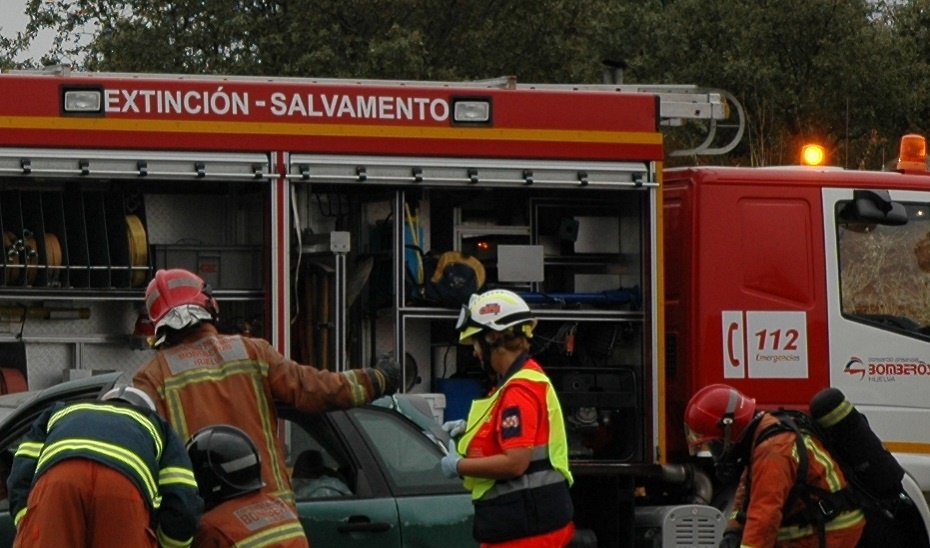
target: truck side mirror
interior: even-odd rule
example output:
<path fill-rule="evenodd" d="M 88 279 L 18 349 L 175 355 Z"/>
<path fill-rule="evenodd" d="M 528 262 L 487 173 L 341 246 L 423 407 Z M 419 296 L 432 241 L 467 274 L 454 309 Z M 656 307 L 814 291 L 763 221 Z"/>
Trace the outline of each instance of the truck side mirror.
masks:
<path fill-rule="evenodd" d="M 850 223 L 871 223 L 883 225 L 903 225 L 908 223 L 907 213 L 903 205 L 891 200 L 888 190 L 853 190 L 853 200 L 846 205 L 840 212 L 840 218 Z"/>

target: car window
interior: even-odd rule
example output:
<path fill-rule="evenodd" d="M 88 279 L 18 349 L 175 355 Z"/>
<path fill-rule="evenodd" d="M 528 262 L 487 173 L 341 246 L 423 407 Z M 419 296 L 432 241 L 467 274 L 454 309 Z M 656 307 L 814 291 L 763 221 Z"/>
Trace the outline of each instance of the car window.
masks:
<path fill-rule="evenodd" d="M 356 492 L 355 483 L 357 475 L 351 461 L 322 420 L 307 421 L 302 424 L 286 420 L 285 425 L 287 433 L 287 464 L 291 472 L 291 483 L 297 500 L 353 496 Z"/>
<path fill-rule="evenodd" d="M 355 408 L 350 413 L 369 442 L 381 463 L 386 476 L 395 494 L 424 494 L 458 492 L 463 490 L 461 479 L 449 479 L 442 475 L 440 468 L 440 461 L 443 455 L 435 443 L 411 423 L 393 412 L 370 408 Z"/>

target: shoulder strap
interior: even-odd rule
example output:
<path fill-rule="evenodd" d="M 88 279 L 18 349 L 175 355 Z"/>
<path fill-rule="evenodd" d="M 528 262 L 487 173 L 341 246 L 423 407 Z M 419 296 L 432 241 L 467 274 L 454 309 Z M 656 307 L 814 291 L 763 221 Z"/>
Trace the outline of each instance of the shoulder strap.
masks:
<path fill-rule="evenodd" d="M 769 413 L 780 420 L 777 424 L 773 424 L 760 432 L 754 444 L 753 448 L 772 436 L 785 431 L 793 432 L 795 436 L 795 444 L 798 460 L 798 467 L 796 477 L 783 508 L 783 516 L 787 516 L 789 511 L 796 501 L 801 500 L 805 509 L 796 515 L 783 520 L 783 525 L 813 526 L 817 531 L 821 547 L 826 546 L 825 531 L 825 524 L 844 511 L 851 509 L 853 505 L 848 495 L 848 487 L 834 493 L 807 483 L 810 458 L 804 441 L 806 436 L 814 435 L 813 432 L 802 432 L 794 413 L 787 410 L 780 409 Z M 751 494 L 751 468 L 752 460 L 750 457 L 747 467 L 747 491 L 742 510 L 744 516 L 748 506 Z"/>

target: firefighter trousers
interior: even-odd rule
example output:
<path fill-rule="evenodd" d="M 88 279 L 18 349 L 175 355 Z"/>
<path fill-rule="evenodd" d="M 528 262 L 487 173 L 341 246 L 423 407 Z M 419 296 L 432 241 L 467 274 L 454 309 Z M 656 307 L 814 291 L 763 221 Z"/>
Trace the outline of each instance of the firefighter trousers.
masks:
<path fill-rule="evenodd" d="M 43 473 L 30 492 L 27 512 L 17 531 L 14 548 L 48 547 L 65 548 L 94 548 L 157 547 L 156 536 L 150 525 L 151 515 L 147 505 L 135 484 L 120 472 L 93 461 L 82 459 L 69 459 L 59 463 Z"/>

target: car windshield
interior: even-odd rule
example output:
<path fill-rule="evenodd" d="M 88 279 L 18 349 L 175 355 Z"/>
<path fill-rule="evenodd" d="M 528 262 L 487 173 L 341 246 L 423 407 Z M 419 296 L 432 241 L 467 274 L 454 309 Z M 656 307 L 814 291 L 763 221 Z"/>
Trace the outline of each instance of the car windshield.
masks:
<path fill-rule="evenodd" d="M 17 408 L 33 399 L 37 397 L 41 391 L 27 391 L 25 392 L 20 392 L 0 395 L 0 423 L 4 422 Z"/>

